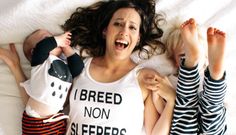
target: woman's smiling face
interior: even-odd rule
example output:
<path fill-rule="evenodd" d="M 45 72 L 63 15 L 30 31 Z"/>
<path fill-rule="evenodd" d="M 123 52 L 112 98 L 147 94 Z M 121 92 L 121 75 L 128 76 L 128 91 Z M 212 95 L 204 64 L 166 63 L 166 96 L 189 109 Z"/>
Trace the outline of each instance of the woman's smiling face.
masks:
<path fill-rule="evenodd" d="M 133 50 L 139 41 L 140 39 L 140 30 L 141 20 L 140 16 L 136 10 L 132 8 L 121 8 L 114 13 L 107 27 L 104 31 L 104 33 L 106 40 L 106 55 L 107 55 L 116 59 L 122 59 L 129 58 Z"/>

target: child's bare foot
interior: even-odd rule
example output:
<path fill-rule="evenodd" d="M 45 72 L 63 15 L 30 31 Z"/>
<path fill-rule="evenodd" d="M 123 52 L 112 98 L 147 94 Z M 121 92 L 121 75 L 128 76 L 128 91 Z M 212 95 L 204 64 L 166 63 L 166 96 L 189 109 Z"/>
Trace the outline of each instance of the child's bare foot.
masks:
<path fill-rule="evenodd" d="M 184 65 L 189 68 L 196 66 L 198 64 L 200 52 L 199 51 L 199 47 L 198 32 L 196 23 L 194 19 L 192 18 L 182 24 L 180 29 L 181 31 L 181 36 L 183 40 L 184 44 L 185 54 L 185 61 Z"/>
<path fill-rule="evenodd" d="M 208 51 L 209 68 L 210 74 L 213 79 L 218 80 L 222 78 L 224 71 L 224 65 L 225 47 L 226 42 L 225 39 L 225 33 L 215 28 L 210 27 L 209 29 L 208 27 L 207 33 Z"/>
<path fill-rule="evenodd" d="M 70 45 L 71 41 L 70 42 L 71 37 L 71 33 L 69 32 L 64 32 L 66 33 L 56 36 L 55 35 L 55 39 L 57 43 L 57 46 L 61 47 L 65 47 L 69 45 Z"/>

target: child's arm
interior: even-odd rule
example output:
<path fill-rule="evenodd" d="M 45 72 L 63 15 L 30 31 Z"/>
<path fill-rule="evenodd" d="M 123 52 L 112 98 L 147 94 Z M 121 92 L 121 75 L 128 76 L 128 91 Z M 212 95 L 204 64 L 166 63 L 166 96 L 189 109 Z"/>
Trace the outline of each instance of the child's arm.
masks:
<path fill-rule="evenodd" d="M 160 77 L 157 75 L 154 77 L 156 78 L 155 81 L 157 81 L 156 88 L 151 90 L 156 90 L 156 93 L 159 94 L 160 98 L 159 96 L 160 99 L 157 100 L 153 103 L 159 105 L 159 107 L 164 107 L 161 113 L 160 117 L 157 122 L 153 130 L 153 132 L 154 134 L 169 135 L 169 134 L 171 127 L 172 120 L 174 107 L 175 103 L 176 93 L 174 89 L 169 81 L 167 77 Z M 163 98 L 166 102 L 165 104 L 163 100 Z"/>
<path fill-rule="evenodd" d="M 66 33 L 61 36 L 63 36 L 62 40 L 57 40 L 57 37 L 55 37 L 56 41 L 61 41 L 57 43 L 62 49 L 63 52 L 67 58 L 68 66 L 72 75 L 73 78 L 79 75 L 82 71 L 84 67 L 84 65 L 83 61 L 80 56 L 76 53 L 70 45 L 71 41 L 70 43 L 71 33 L 69 32 L 64 32 Z"/>
<path fill-rule="evenodd" d="M 57 43 L 54 37 L 48 37 L 44 39 L 37 43 L 37 44 L 33 51 L 32 57 L 31 66 L 36 66 L 43 63 L 48 57 L 50 52 L 51 51 L 55 48 L 57 47 Z"/>
<path fill-rule="evenodd" d="M 48 57 L 50 53 L 54 55 L 60 55 L 61 52 L 57 52 L 60 50 L 55 50 L 55 48 L 60 49 L 56 47 L 65 48 L 67 48 L 70 44 L 71 33 L 67 32 L 66 33 L 59 35 L 51 37 L 47 37 L 37 43 L 37 44 L 33 51 L 32 60 L 31 64 L 32 66 L 36 66 L 43 63 Z M 71 56 L 74 52 L 73 50 L 69 49 L 63 49 L 64 52 L 67 57 Z M 67 51 L 64 51 L 65 50 Z"/>
<path fill-rule="evenodd" d="M 73 54 L 73 55 L 67 58 L 68 64 L 68 66 L 72 75 L 73 79 L 74 78 L 79 75 L 82 71 L 84 67 L 84 65 L 83 61 L 80 56 L 76 53 Z"/>
<path fill-rule="evenodd" d="M 27 102 L 29 98 L 29 97 L 26 92 L 24 88 L 20 86 L 20 83 L 26 81 L 27 78 L 26 77 L 24 73 L 20 64 L 20 59 L 17 52 L 14 44 L 11 44 L 9 45 L 10 49 L 11 50 L 0 48 L 0 59 L 2 59 L 8 66 L 14 76 L 18 87 L 20 91 L 21 97 L 22 95 L 22 100 L 24 104 L 25 106 Z"/>
<path fill-rule="evenodd" d="M 146 111 L 144 112 L 150 117 L 145 117 L 146 125 L 149 126 L 147 133 L 156 135 L 157 134 L 167 135 L 169 134 L 172 120 L 173 111 L 175 102 L 175 98 L 176 96 L 175 91 L 170 83 L 167 78 L 168 77 L 160 77 L 155 71 L 149 70 L 144 70 L 143 75 L 143 81 L 142 79 L 143 84 L 142 86 L 148 90 L 153 94 L 157 94 L 160 96 L 154 100 L 154 104 L 153 102 L 152 104 L 153 100 L 149 101 L 152 105 L 153 106 L 155 105 L 157 110 L 160 115 L 157 119 L 152 127 L 151 126 L 149 123 L 151 121 L 153 124 L 153 120 L 157 118 L 156 117 L 155 115 L 150 116 L 150 114 L 152 114 L 153 110 L 150 109 Z M 150 132 L 150 126 L 152 130 Z M 145 110 L 146 110 L 146 106 L 145 105 Z M 150 105 L 148 105 L 152 108 L 154 108 L 150 106 Z M 165 99 L 166 103 L 164 101 Z"/>

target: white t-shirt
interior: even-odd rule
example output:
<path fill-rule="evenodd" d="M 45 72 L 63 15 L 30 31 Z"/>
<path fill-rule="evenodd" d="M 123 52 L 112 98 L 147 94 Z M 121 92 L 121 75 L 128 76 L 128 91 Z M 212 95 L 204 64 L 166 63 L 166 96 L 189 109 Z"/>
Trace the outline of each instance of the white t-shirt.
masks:
<path fill-rule="evenodd" d="M 30 79 L 25 82 L 20 84 L 25 88 L 25 89 L 28 95 L 39 102 L 43 103 L 49 106 L 59 110 L 63 109 L 63 107 L 67 94 L 72 83 L 72 76 L 66 63 L 61 59 L 53 55 L 49 55 L 49 57 L 42 64 L 32 67 Z"/>
<path fill-rule="evenodd" d="M 103 135 L 107 134 L 112 135 L 112 134 L 119 135 L 138 135 L 142 134 L 142 130 L 144 121 L 144 106 L 142 94 L 137 78 L 137 72 L 141 67 L 138 66 L 136 67 L 122 78 L 114 82 L 108 83 L 104 83 L 98 82 L 91 77 L 89 72 L 89 68 L 92 58 L 85 59 L 85 67 L 80 76 L 79 76 L 74 79 L 73 86 L 70 96 L 70 110 L 69 114 L 70 118 L 68 125 L 67 135 Z"/>

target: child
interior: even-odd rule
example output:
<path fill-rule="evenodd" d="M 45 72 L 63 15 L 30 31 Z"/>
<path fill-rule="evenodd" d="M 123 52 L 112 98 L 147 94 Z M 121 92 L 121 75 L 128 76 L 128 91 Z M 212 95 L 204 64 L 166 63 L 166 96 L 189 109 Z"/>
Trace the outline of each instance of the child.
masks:
<path fill-rule="evenodd" d="M 180 27 L 181 25 L 180 20 L 176 19 L 175 18 L 174 23 L 175 23 L 170 29 L 165 42 L 166 46 L 166 50 L 167 58 L 172 62 L 175 69 L 168 77 L 170 80 L 173 86 L 176 87 L 177 85 L 178 68 L 179 68 L 181 57 L 184 57 L 185 53 L 184 52 L 184 45 L 183 41 L 181 37 L 181 31 Z M 198 64 L 198 68 L 201 75 L 204 74 L 204 71 L 208 64 L 207 53 L 207 44 L 206 40 L 202 34 L 202 31 L 200 27 L 198 26 L 197 25 L 197 30 L 199 45 L 199 51 L 201 52 L 200 59 L 201 59 Z"/>
<path fill-rule="evenodd" d="M 31 63 L 32 68 L 31 73 L 31 78 L 26 81 L 26 78 L 20 66 L 19 57 L 14 46 L 15 45 L 10 44 L 10 51 L 2 49 L 0 51 L 0 57 L 9 67 L 13 73 L 20 90 L 24 104 L 26 105 L 25 112 L 23 113 L 22 126 L 22 130 L 23 134 L 64 134 L 66 130 L 66 120 L 67 116 L 62 113 L 57 113 L 62 109 L 72 82 L 72 78 L 76 77 L 82 70 L 84 65 L 79 55 L 78 56 L 70 46 L 70 41 L 71 33 L 67 32 L 63 34 L 53 37 L 48 31 L 44 30 L 37 30 L 28 36 L 25 40 L 23 46 L 23 50 L 26 57 Z M 67 58 L 68 67 L 66 62 L 62 57 L 62 52 Z M 25 81 L 24 83 L 19 83 Z"/>
<path fill-rule="evenodd" d="M 207 32 L 208 52 L 208 60 L 209 64 L 204 73 L 203 91 L 198 93 L 199 84 L 200 80 L 199 73 L 198 64 L 200 60 L 200 46 L 199 41 L 198 32 L 195 20 L 191 18 L 182 24 L 180 30 L 181 36 L 183 43 L 183 48 L 178 50 L 184 52 L 184 56 L 178 65 L 180 66 L 179 69 L 177 89 L 177 95 L 172 124 L 171 134 L 199 134 L 203 133 L 208 135 L 212 134 L 213 135 L 225 134 L 226 130 L 225 116 L 226 110 L 223 103 L 226 91 L 225 72 L 224 66 L 225 44 L 225 33 L 215 28 L 208 28 Z M 176 56 L 175 59 L 179 59 Z"/>
<path fill-rule="evenodd" d="M 201 59 L 200 47 L 197 27 L 194 19 L 189 19 L 181 25 L 179 33 L 175 33 L 173 37 L 179 37 L 175 40 L 179 40 L 181 42 L 175 42 L 172 52 L 175 52 L 172 58 L 173 60 L 179 68 L 177 87 L 176 94 L 176 99 L 174 112 L 170 134 L 176 135 L 183 134 L 189 135 L 190 134 L 201 134 L 201 133 L 209 135 L 221 135 L 225 134 L 227 127 L 226 128 L 225 118 L 226 110 L 223 103 L 226 91 L 226 87 L 224 66 L 225 44 L 225 33 L 215 28 L 208 28 L 207 34 L 208 50 L 208 60 L 209 64 L 204 73 L 203 91 L 198 93 L 200 82 L 200 78 L 198 64 Z M 146 87 L 153 90 L 159 91 L 159 89 L 167 90 L 173 90 L 173 88 L 169 81 L 167 77 L 159 78 L 161 77 L 152 76 L 150 73 L 150 76 L 147 76 L 144 81 L 146 83 Z M 158 95 L 154 95 L 155 107 L 159 106 L 157 101 L 159 100 Z M 181 59 L 178 63 L 178 60 L 181 56 Z M 174 41 L 173 39 L 170 40 Z"/>

